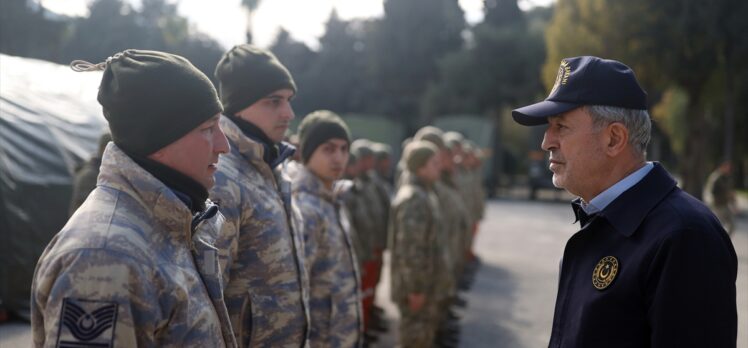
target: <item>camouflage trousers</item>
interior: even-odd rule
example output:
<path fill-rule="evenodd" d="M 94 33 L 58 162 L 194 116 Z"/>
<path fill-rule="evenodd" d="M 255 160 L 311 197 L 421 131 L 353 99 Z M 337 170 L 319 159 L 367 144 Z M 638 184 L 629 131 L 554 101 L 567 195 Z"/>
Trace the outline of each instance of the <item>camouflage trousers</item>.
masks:
<path fill-rule="evenodd" d="M 406 306 L 400 306 L 401 317 L 399 329 L 400 339 L 400 347 L 405 348 L 430 348 L 434 346 L 436 332 L 438 327 L 437 307 L 435 303 L 426 303 L 422 309 L 417 312 L 413 312 Z"/>

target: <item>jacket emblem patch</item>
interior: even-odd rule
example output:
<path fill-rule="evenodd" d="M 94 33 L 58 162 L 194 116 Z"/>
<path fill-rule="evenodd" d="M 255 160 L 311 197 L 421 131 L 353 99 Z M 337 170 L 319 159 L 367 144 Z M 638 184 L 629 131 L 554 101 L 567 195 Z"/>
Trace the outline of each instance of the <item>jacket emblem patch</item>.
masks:
<path fill-rule="evenodd" d="M 603 290 L 610 286 L 610 285 L 615 279 L 619 269 L 619 263 L 617 259 L 612 256 L 606 256 L 598 262 L 593 272 L 592 279 L 593 286 L 598 290 Z"/>
<path fill-rule="evenodd" d="M 67 348 L 68 347 L 112 347 L 116 322 L 118 304 L 114 302 L 83 300 L 64 298 L 60 318 L 60 326 L 58 332 L 57 347 Z"/>

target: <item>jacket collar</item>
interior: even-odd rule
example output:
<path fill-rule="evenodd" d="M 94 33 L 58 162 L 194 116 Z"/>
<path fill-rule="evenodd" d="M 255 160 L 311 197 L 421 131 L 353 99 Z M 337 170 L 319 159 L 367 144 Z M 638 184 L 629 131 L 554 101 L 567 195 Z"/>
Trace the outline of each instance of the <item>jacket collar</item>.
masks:
<path fill-rule="evenodd" d="M 599 213 L 600 217 L 604 217 L 617 232 L 627 237 L 631 237 L 648 214 L 653 209 L 668 195 L 674 190 L 678 190 L 676 182 L 659 162 L 654 162 L 654 166 L 650 172 L 638 183 L 623 193 L 606 207 L 603 211 Z"/>
<path fill-rule="evenodd" d="M 191 227 L 192 215 L 189 208 L 176 196 L 174 192 L 135 162 L 112 142 L 107 147 L 102 158 L 102 162 L 98 178 L 97 185 L 108 187 L 127 193 L 140 202 L 147 211 L 151 213 L 153 218 L 165 226 L 175 237 L 191 239 Z"/>
<path fill-rule="evenodd" d="M 318 196 L 327 201 L 334 203 L 336 202 L 336 198 L 332 191 L 326 187 L 321 179 L 320 179 L 305 166 L 301 166 L 293 182 L 293 192 L 306 192 L 313 195 Z"/>
<path fill-rule="evenodd" d="M 285 142 L 274 143 L 263 133 L 261 129 L 249 122 L 233 117 L 222 115 L 221 121 L 227 121 L 233 126 L 231 132 L 231 138 L 225 129 L 226 136 L 238 143 L 247 141 L 251 142 L 252 152 L 252 157 L 258 158 L 274 169 L 295 153 L 296 149 L 293 145 Z M 222 128 L 228 128 L 228 125 L 224 126 L 224 122 L 221 123 Z M 243 150 L 239 152 L 245 153 Z"/>

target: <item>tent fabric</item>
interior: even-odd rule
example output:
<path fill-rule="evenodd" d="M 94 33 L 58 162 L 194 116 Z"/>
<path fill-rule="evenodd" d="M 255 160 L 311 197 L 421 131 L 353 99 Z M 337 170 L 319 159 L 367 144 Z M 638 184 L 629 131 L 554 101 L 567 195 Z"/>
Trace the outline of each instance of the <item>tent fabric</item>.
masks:
<path fill-rule="evenodd" d="M 0 54 L 0 309 L 6 309 L 23 317 L 28 315 L 31 282 L 36 262 L 49 241 L 66 223 L 72 188 L 72 175 L 76 167 L 96 151 L 98 138 L 107 126 L 96 98 L 101 72 L 76 73 L 66 66 L 43 61 Z"/>

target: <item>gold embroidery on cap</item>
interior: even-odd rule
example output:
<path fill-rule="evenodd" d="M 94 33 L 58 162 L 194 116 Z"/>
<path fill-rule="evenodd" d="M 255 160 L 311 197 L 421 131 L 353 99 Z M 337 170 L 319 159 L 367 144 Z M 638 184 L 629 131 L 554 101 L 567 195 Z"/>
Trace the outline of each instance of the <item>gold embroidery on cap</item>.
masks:
<path fill-rule="evenodd" d="M 594 287 L 599 290 L 604 290 L 612 283 L 615 278 L 617 274 L 619 269 L 619 265 L 618 261 L 615 257 L 611 256 L 606 256 L 598 262 L 593 272 L 592 278 L 592 282 Z"/>
<path fill-rule="evenodd" d="M 562 60 L 558 70 L 556 79 L 549 96 L 554 94 L 559 87 L 559 86 L 567 84 L 569 77 L 571 73 L 571 68 L 568 62 L 564 60 Z"/>

